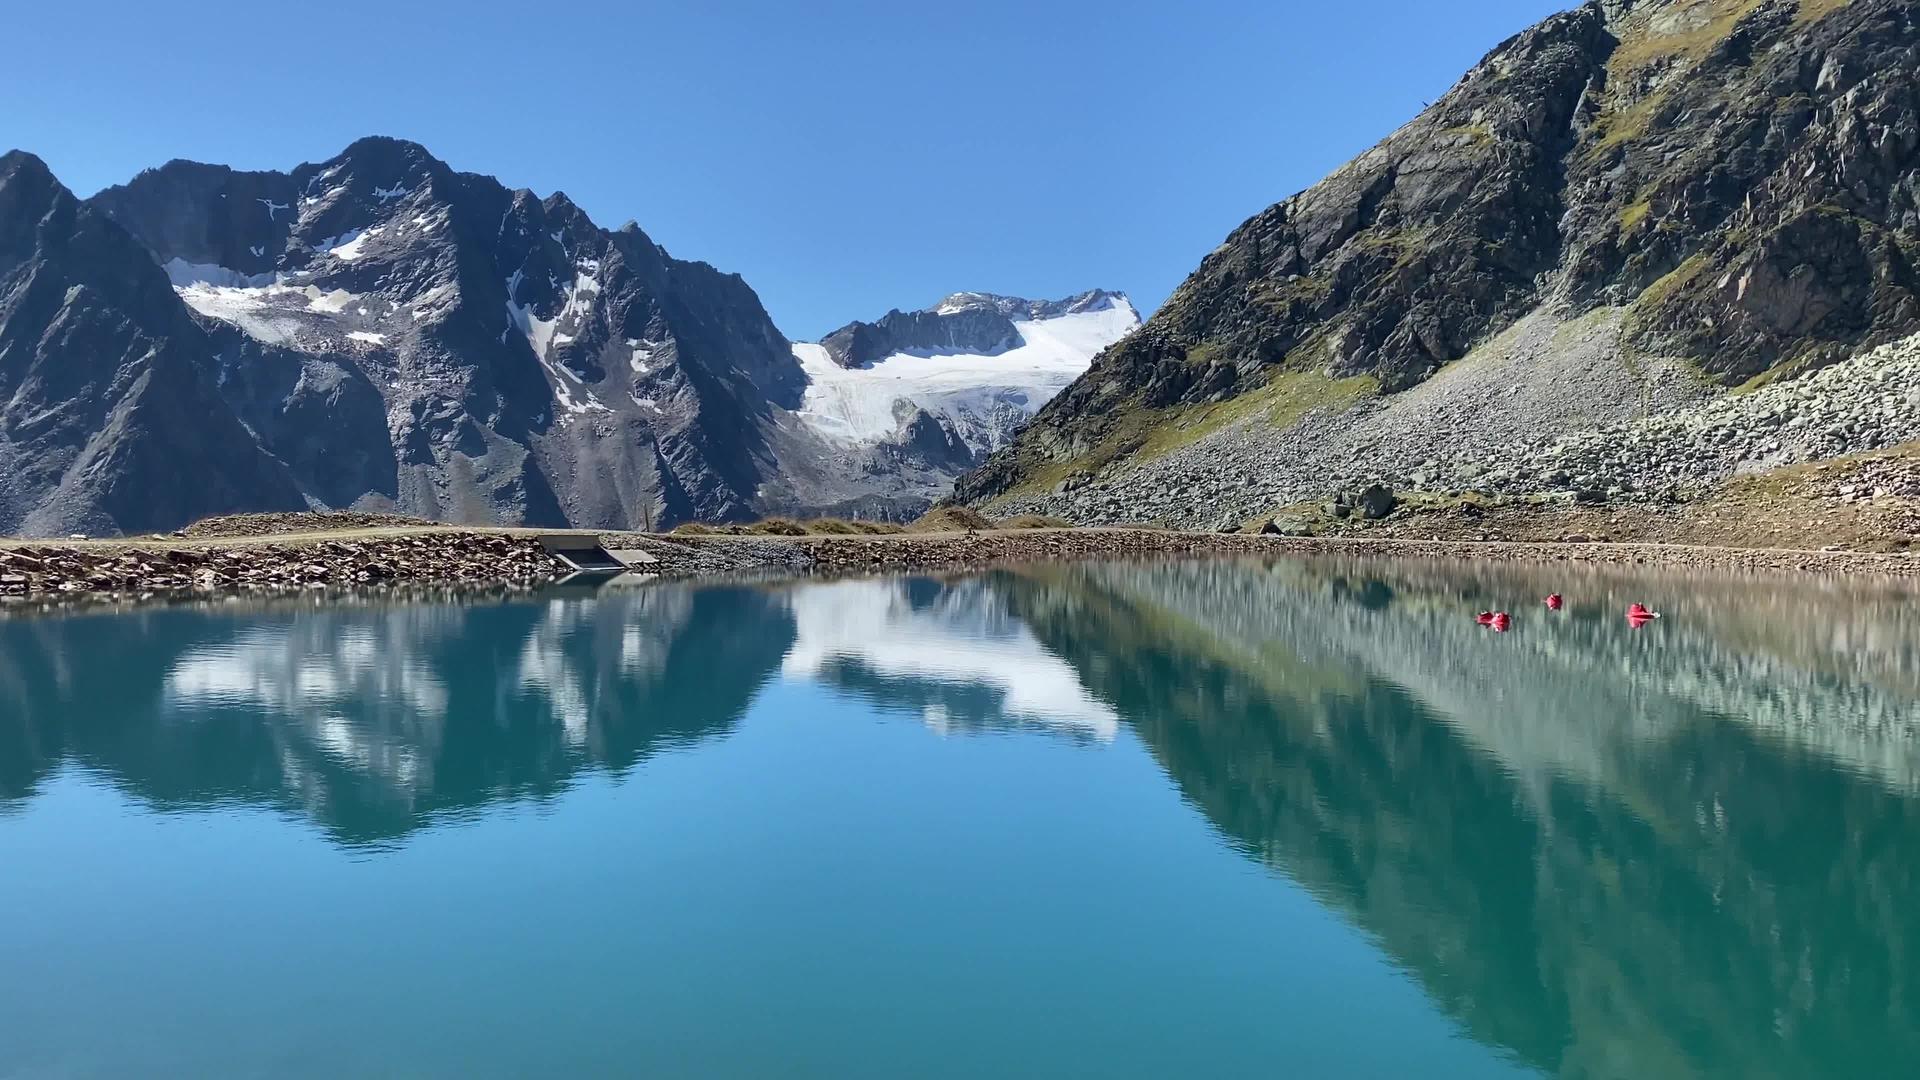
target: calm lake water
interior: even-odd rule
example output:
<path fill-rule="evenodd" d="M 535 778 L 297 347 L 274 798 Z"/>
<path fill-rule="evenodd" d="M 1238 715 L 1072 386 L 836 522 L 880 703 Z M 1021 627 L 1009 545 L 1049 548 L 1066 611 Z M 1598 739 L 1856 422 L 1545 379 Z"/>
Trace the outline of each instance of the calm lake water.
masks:
<path fill-rule="evenodd" d="M 1786 1077 L 1911 1075 L 1920 1054 L 1920 609 L 1912 595 L 1853 584 L 1311 561 L 1048 567 L 973 576 L 727 587 L 605 585 L 520 602 L 242 606 L 0 620 L 0 1076 L 1367 1076 Z M 1667 613 L 1638 631 L 1622 615 L 1636 599 Z M 1475 626 L 1481 608 L 1512 610 L 1512 633 Z"/>

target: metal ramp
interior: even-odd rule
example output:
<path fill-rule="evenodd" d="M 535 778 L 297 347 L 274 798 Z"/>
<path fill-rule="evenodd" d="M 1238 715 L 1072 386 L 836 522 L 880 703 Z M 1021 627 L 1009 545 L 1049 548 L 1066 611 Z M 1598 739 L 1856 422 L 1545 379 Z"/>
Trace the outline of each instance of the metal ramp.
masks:
<path fill-rule="evenodd" d="M 582 574 L 617 574 L 626 572 L 628 564 L 623 562 L 602 546 L 597 535 L 589 533 L 575 534 L 543 534 L 536 538 L 543 548 L 562 562 Z"/>

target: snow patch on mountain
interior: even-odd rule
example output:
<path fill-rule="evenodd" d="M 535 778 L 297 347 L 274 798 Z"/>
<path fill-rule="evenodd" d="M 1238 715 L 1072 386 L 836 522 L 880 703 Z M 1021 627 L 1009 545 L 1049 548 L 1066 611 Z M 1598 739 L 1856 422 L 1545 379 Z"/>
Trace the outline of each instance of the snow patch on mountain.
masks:
<path fill-rule="evenodd" d="M 825 438 L 846 443 L 874 443 L 895 435 L 918 409 L 948 418 L 966 444 L 983 453 L 1002 446 L 1015 428 L 1090 366 L 1093 356 L 1140 325 L 1140 315 L 1125 297 L 1114 295 L 1096 309 L 1013 322 L 1020 344 L 998 353 L 895 353 L 865 367 L 843 368 L 833 362 L 823 344 L 794 342 L 793 353 L 810 381 L 797 416 Z"/>
<path fill-rule="evenodd" d="M 175 257 L 162 264 L 177 294 L 189 308 L 204 316 L 233 325 L 253 339 L 272 345 L 294 345 L 303 338 L 325 338 L 327 331 L 339 329 L 330 325 L 328 317 L 344 316 L 349 326 L 361 325 L 370 315 L 368 297 L 343 289 L 324 289 L 304 281 L 308 274 L 271 272 L 249 275 L 218 264 L 188 262 Z M 383 302 L 374 299 L 376 309 Z"/>
<path fill-rule="evenodd" d="M 354 230 L 342 238 L 338 238 L 326 249 L 328 253 L 339 259 L 350 262 L 361 257 L 365 242 L 376 237 L 384 230 L 384 226 L 376 226 L 365 230 Z"/>
<path fill-rule="evenodd" d="M 293 319 L 272 317 L 275 309 L 268 299 L 270 288 L 226 287 L 202 283 L 195 283 L 175 290 L 189 307 L 200 314 L 236 326 L 250 337 L 267 344 L 284 345 L 293 343 L 300 328 L 299 322 Z"/>

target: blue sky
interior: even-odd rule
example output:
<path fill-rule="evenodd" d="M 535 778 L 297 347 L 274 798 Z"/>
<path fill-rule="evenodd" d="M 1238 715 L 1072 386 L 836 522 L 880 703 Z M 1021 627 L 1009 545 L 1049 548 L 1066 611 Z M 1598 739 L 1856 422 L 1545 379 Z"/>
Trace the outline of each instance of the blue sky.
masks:
<path fill-rule="evenodd" d="M 361 134 L 388 134 L 417 140 L 457 168 L 495 174 L 510 186 L 565 191 L 606 227 L 632 218 L 673 253 L 742 273 L 789 336 L 809 339 L 850 320 L 924 305 L 961 288 L 1050 297 L 1094 287 L 1125 289 L 1150 310 L 1241 220 L 1316 180 L 1434 100 L 1495 43 L 1566 4 L 1565 0 L 1386 0 L 1066 4 L 769 2 L 528 4 L 437 0 L 301 4 L 199 0 L 192 4 L 68 0 L 12 6 L 5 18 L 9 48 L 0 80 L 0 144 L 35 151 L 82 195 L 176 156 L 270 169 L 330 157 Z"/>

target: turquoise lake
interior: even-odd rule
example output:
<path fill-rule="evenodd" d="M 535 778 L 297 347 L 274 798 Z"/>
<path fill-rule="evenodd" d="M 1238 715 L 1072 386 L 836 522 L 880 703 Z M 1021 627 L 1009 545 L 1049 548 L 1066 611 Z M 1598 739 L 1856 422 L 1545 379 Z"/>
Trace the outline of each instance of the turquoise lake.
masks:
<path fill-rule="evenodd" d="M 933 1077 L 1874 1077 L 1912 1074 L 1920 1060 L 1920 607 L 1912 593 L 1860 582 L 1328 560 L 1052 565 L 971 575 L 743 585 L 604 583 L 511 600 L 253 602 L 0 619 L 0 1077 L 446 1076 Z M 1622 615 L 1637 600 L 1666 614 L 1637 630 Z M 1507 634 L 1475 625 L 1483 608 L 1513 612 Z"/>

